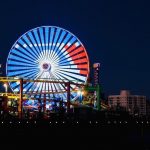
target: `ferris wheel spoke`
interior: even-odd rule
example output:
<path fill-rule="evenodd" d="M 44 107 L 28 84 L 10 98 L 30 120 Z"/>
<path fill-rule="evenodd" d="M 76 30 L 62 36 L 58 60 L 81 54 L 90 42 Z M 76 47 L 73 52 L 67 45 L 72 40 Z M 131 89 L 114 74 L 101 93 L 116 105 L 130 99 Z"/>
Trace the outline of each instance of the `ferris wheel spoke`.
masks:
<path fill-rule="evenodd" d="M 35 59 L 34 55 L 30 53 L 32 52 L 29 51 L 31 51 L 28 47 L 28 46 L 24 41 L 23 43 L 22 39 L 19 39 L 18 44 L 15 45 L 14 49 L 21 52 L 22 53 L 26 56 L 28 56 L 30 58 Z"/>
<path fill-rule="evenodd" d="M 37 45 L 36 45 L 39 50 L 42 51 L 42 49 L 41 45 L 42 45 L 39 38 L 38 31 L 39 30 L 35 29 L 33 31 L 34 36 L 36 40 Z"/>
<path fill-rule="evenodd" d="M 16 66 L 15 65 L 11 66 L 7 66 L 9 67 L 7 68 L 9 71 L 13 70 L 17 70 L 15 71 L 20 70 L 27 70 L 27 69 L 31 70 L 35 70 L 35 67 L 27 66 L 18 66 L 20 65 Z"/>
<path fill-rule="evenodd" d="M 40 36 L 39 36 L 41 40 L 41 46 L 44 51 L 45 49 L 45 43 L 44 39 L 44 35 L 43 31 L 44 33 L 43 28 L 40 28 L 39 30 Z"/>
<path fill-rule="evenodd" d="M 65 58 L 67 53 L 70 53 L 70 51 L 72 51 L 76 49 L 79 45 L 79 43 L 78 42 L 74 43 L 72 42 L 74 42 L 78 39 L 75 38 L 72 38 L 71 40 L 64 44 L 63 48 L 59 48 L 60 51 L 59 56 L 61 60 L 62 56 L 63 53 L 63 57 L 65 54 Z"/>
<path fill-rule="evenodd" d="M 63 56 L 64 54 L 66 59 L 67 57 L 67 56 L 70 52 L 75 50 L 77 48 L 76 44 L 67 43 L 69 44 L 65 45 L 65 47 L 60 51 L 63 53 Z M 58 55 L 60 56 L 60 60 L 63 58 L 65 57 L 62 57 L 62 55 Z M 71 44 L 71 45 L 70 46 L 70 44 Z"/>
<path fill-rule="evenodd" d="M 26 35 L 23 35 L 22 38 L 26 43 L 23 42 L 22 45 L 23 43 L 23 48 L 24 46 L 27 50 L 29 54 L 30 52 L 30 55 L 35 57 L 35 60 L 38 56 L 35 52 L 33 46 Z"/>
<path fill-rule="evenodd" d="M 29 83 L 31 82 L 27 83 L 24 85 L 23 86 L 23 92 L 26 93 L 30 91 L 33 85 L 33 83 Z"/>
<path fill-rule="evenodd" d="M 59 90 L 58 84 L 54 83 L 54 89 L 56 90 L 53 90 L 57 93 Z"/>
<path fill-rule="evenodd" d="M 56 46 L 54 50 L 56 51 L 57 54 L 60 50 L 60 46 L 62 42 L 62 41 L 65 36 L 67 32 L 63 30 L 61 33 L 61 34 L 56 45 Z"/>
<path fill-rule="evenodd" d="M 8 66 L 22 66 L 23 67 L 27 65 L 27 63 L 19 62 L 16 63 L 16 61 L 9 59 L 8 58 L 9 62 L 8 60 Z M 28 64 L 29 67 L 34 67 L 36 66 L 32 64 Z"/>
<path fill-rule="evenodd" d="M 70 56 L 69 54 L 62 60 L 63 62 L 66 58 L 66 60 L 71 62 L 72 60 L 81 59 L 86 57 L 86 53 L 85 55 L 84 51 L 80 52 L 79 54 L 77 54 Z"/>
<path fill-rule="evenodd" d="M 56 43 L 58 39 L 58 37 L 60 33 L 61 29 L 59 28 L 57 29 L 56 30 L 55 36 L 53 42 L 52 46 L 53 45 L 52 49 L 53 51 L 56 47 Z"/>
<path fill-rule="evenodd" d="M 40 82 L 36 82 L 34 83 L 35 85 L 35 89 L 34 87 L 33 92 L 38 92 L 39 88 L 41 83 Z"/>
<path fill-rule="evenodd" d="M 39 84 L 38 93 L 42 93 L 43 84 L 45 83 L 42 82 Z"/>
<path fill-rule="evenodd" d="M 80 74 L 80 70 L 78 69 L 73 69 L 69 68 L 71 69 L 63 68 L 61 70 L 61 68 L 58 70 L 63 71 L 68 73 L 79 74 Z"/>
<path fill-rule="evenodd" d="M 56 92 L 55 91 L 54 83 L 51 83 L 52 89 L 52 93 Z"/>
<path fill-rule="evenodd" d="M 48 86 L 50 93 L 52 91 L 51 84 L 49 82 Z"/>
<path fill-rule="evenodd" d="M 47 27 L 45 27 L 45 40 L 46 50 L 50 49 L 49 48 L 48 43 L 49 45 L 49 28 Z"/>
<path fill-rule="evenodd" d="M 62 74 L 59 72 L 57 72 L 57 77 L 58 77 L 63 80 L 73 81 L 74 79 L 68 76 L 66 76 Z"/>
<path fill-rule="evenodd" d="M 26 78 L 30 78 L 31 77 L 36 73 L 32 71 L 33 72 L 26 72 L 22 74 L 23 73 L 17 74 L 14 75 L 14 72 L 10 72 L 8 71 L 9 76 L 13 77 L 14 76 L 18 76 Z"/>
<path fill-rule="evenodd" d="M 81 48 L 82 49 L 79 48 L 73 51 L 74 52 L 68 53 L 66 51 L 66 53 L 65 57 L 61 57 L 60 60 L 61 61 L 69 60 L 70 59 L 71 60 L 75 58 L 77 59 L 78 58 L 82 57 L 86 56 L 83 49 Z M 79 57 L 79 56 L 80 56 L 81 57 Z"/>
<path fill-rule="evenodd" d="M 79 81 L 84 82 L 86 77 L 80 75 L 76 75 L 68 72 L 59 71 L 59 73 L 63 74 L 65 76 L 73 78 L 74 80 L 78 80 Z"/>
<path fill-rule="evenodd" d="M 13 54 L 12 52 L 10 57 L 8 57 L 8 60 L 12 60 L 16 62 L 15 64 L 17 64 L 19 62 L 23 62 L 33 65 L 35 65 L 35 63 L 34 63 L 30 60 L 24 58 Z M 20 60 L 20 58 L 21 58 L 21 59 Z"/>
<path fill-rule="evenodd" d="M 62 79 L 66 79 L 64 78 L 63 78 L 57 74 L 55 74 L 55 78 L 56 78 L 62 82 L 64 80 Z M 65 87 L 64 83 L 58 83 L 58 84 L 61 89 L 61 90 L 65 89 Z"/>
<path fill-rule="evenodd" d="M 87 76 L 88 74 L 88 70 L 86 68 L 82 68 L 82 66 L 83 65 L 79 65 L 78 68 L 60 68 L 59 70 L 66 72 L 75 74 L 83 76 Z M 86 65 L 84 66 L 89 66 L 84 64 L 83 66 Z M 79 68 L 80 66 L 81 68 Z"/>
<path fill-rule="evenodd" d="M 34 60 L 34 58 L 33 57 L 29 57 L 29 55 L 27 55 L 24 53 L 18 50 L 14 49 L 12 49 L 12 54 L 16 56 L 21 57 L 24 59 L 24 58 L 29 61 Z M 27 53 L 27 52 L 26 51 L 26 53 Z"/>
<path fill-rule="evenodd" d="M 27 33 L 30 38 L 31 42 L 32 42 L 32 46 L 31 46 L 34 50 L 34 51 L 37 55 L 38 56 L 40 52 L 40 50 L 38 46 L 38 44 L 35 37 L 34 36 L 33 37 L 34 33 L 30 32 L 28 33 Z"/>
<path fill-rule="evenodd" d="M 42 83 L 41 93 L 44 93 L 45 91 L 45 82 Z"/>
<path fill-rule="evenodd" d="M 22 70 L 10 72 L 8 69 L 8 72 L 9 76 L 13 76 L 24 75 L 27 73 L 30 73 L 26 70 L 22 71 Z M 30 71 L 33 73 L 36 71 L 34 70 Z"/>
<path fill-rule="evenodd" d="M 55 28 L 53 26 L 50 31 L 49 42 L 49 50 L 53 49 L 52 48 L 52 43 L 54 35 Z"/>
<path fill-rule="evenodd" d="M 66 89 L 65 85 L 61 83 L 62 84 L 58 84 L 62 86 L 60 87 L 64 90 L 66 90 Z M 62 77 L 64 76 L 57 75 L 58 78 L 63 78 L 68 80 L 69 79 Z M 73 85 L 69 85 L 71 86 L 71 90 L 72 90 L 77 86 Z M 70 79 L 69 81 L 71 81 Z"/>
<path fill-rule="evenodd" d="M 20 89 L 20 84 L 16 83 L 18 82 L 13 82 L 15 83 L 10 84 L 13 89 L 15 90 L 15 88 L 17 93 Z M 18 91 L 17 92 L 17 90 L 18 90 Z"/>
<path fill-rule="evenodd" d="M 30 72 L 28 73 L 27 73 L 23 75 L 25 79 L 26 78 L 35 79 L 35 74 L 36 76 L 37 72 Z"/>

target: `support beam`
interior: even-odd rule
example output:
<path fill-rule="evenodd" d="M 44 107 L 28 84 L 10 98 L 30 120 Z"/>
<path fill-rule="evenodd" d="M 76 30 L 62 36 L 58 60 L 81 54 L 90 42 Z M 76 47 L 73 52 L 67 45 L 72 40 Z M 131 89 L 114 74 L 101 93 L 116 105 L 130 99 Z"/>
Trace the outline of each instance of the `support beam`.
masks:
<path fill-rule="evenodd" d="M 18 108 L 19 118 L 22 118 L 22 108 L 23 94 L 23 79 L 21 77 L 20 82 L 20 95 L 18 103 Z"/>
<path fill-rule="evenodd" d="M 70 82 L 67 82 L 66 86 L 67 84 L 67 113 L 71 112 L 70 111 Z"/>
<path fill-rule="evenodd" d="M 101 92 L 100 85 L 97 85 L 96 91 L 97 99 L 97 103 L 96 101 L 97 105 L 96 103 L 97 107 L 97 110 L 101 110 L 101 94 L 100 96 Z"/>
<path fill-rule="evenodd" d="M 43 111 L 45 115 L 46 112 L 46 94 L 44 94 L 44 106 Z"/>

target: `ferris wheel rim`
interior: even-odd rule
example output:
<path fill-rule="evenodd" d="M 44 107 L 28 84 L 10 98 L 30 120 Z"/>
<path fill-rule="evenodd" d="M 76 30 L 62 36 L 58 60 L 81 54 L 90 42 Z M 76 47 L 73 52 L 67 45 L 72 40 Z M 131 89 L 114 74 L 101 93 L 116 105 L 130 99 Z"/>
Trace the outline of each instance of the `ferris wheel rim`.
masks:
<path fill-rule="evenodd" d="M 80 43 L 80 45 L 84 46 L 83 47 L 85 46 L 83 44 L 74 34 L 67 30 L 63 28 L 56 26 L 39 26 L 41 27 L 37 27 L 29 30 L 19 37 L 16 41 L 11 48 L 10 52 L 9 52 L 8 56 L 12 54 L 11 53 L 13 49 L 13 48 L 22 37 L 28 33 L 33 31 L 34 30 L 42 28 L 47 28 L 45 27 L 50 28 L 56 28 L 57 29 L 58 28 L 64 31 L 66 31 L 66 33 L 68 33 L 74 37 L 76 37 L 77 41 L 81 42 Z M 87 66 L 88 71 L 87 69 L 88 74 L 86 76 L 86 80 L 83 82 L 86 83 L 89 75 L 89 58 L 87 54 L 85 47 L 84 49 L 84 53 L 86 54 L 87 63 L 88 67 Z M 6 74 L 8 74 L 8 61 L 9 57 L 7 57 L 6 68 Z"/>

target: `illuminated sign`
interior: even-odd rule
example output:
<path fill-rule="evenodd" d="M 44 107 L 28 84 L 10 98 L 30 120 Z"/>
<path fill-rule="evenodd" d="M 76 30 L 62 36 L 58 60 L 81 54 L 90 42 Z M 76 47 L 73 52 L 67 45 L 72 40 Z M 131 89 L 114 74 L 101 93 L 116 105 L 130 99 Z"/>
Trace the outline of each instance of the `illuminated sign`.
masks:
<path fill-rule="evenodd" d="M 99 73 L 100 67 L 100 63 L 95 63 L 93 64 L 94 72 L 94 86 L 96 86 L 100 84 Z"/>

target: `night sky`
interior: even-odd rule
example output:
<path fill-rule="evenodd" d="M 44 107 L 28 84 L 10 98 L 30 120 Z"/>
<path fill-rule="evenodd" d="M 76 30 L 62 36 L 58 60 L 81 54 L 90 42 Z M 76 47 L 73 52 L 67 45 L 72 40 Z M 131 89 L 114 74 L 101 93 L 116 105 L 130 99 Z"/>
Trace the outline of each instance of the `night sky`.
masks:
<path fill-rule="evenodd" d="M 149 65 L 150 49 L 150 2 L 142 0 L 96 0 L 52 0 L 23 0 L 25 1 L 17 0 L 6 0 L 0 3 L 0 62 L 3 66 L 3 72 L 5 76 L 5 64 L 9 51 L 16 40 L 23 34 L 33 28 L 44 25 L 49 25 L 58 26 L 67 29 L 78 37 L 85 47 L 89 56 L 91 65 L 95 62 L 101 62 L 100 77 L 103 90 L 106 94 L 119 94 L 121 88 L 131 90 L 133 94 L 141 94 L 150 97 L 150 69 Z"/>

